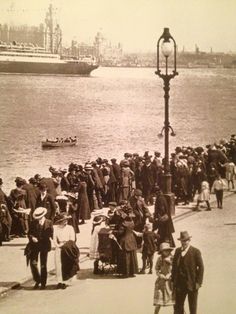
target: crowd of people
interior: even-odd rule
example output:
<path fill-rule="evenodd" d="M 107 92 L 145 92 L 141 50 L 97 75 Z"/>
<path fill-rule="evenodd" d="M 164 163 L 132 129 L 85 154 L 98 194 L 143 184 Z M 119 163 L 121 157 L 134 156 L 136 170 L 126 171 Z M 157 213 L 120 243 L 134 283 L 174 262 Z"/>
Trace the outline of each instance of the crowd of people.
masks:
<path fill-rule="evenodd" d="M 99 233 L 102 229 L 106 231 L 109 239 L 113 239 L 116 244 L 113 248 L 112 260 L 117 265 L 116 274 L 125 277 L 133 277 L 137 273 L 144 274 L 148 264 L 150 275 L 153 270 L 153 255 L 157 250 L 161 256 L 156 267 L 158 275 L 162 268 L 169 272 L 171 263 L 170 252 L 175 246 L 173 237 L 174 229 L 169 206 L 165 197 L 162 192 L 163 185 L 162 181 L 165 161 L 159 152 L 154 152 L 154 157 L 147 151 L 141 156 L 136 153 L 124 153 L 124 159 L 119 162 L 114 158 L 109 161 L 100 157 L 93 161 L 86 162 L 84 166 L 72 163 L 65 169 L 50 167 L 51 177 L 42 177 L 37 173 L 27 181 L 23 178 L 16 176 L 15 185 L 8 197 L 2 190 L 3 181 L 0 177 L 0 246 L 5 241 L 9 241 L 14 237 L 29 237 L 29 244 L 26 248 L 25 254 L 30 265 L 36 288 L 45 288 L 47 279 L 47 255 L 51 248 L 50 238 L 53 239 L 55 247 L 55 262 L 58 281 L 58 288 L 66 288 L 65 281 L 73 277 L 78 269 L 78 263 L 79 250 L 75 244 L 80 225 L 91 218 L 91 214 L 95 213 L 91 235 L 90 258 L 94 260 L 94 274 L 98 274 L 100 257 L 99 248 Z M 171 154 L 170 167 L 170 172 L 172 176 L 172 190 L 175 196 L 175 202 L 186 204 L 193 201 L 197 192 L 198 196 L 195 210 L 199 210 L 200 203 L 205 201 L 207 205 L 207 210 L 211 210 L 209 200 L 210 192 L 215 192 L 218 208 L 222 208 L 223 194 L 226 180 L 228 189 L 234 189 L 234 184 L 236 157 L 236 136 L 232 134 L 229 140 L 222 140 L 217 144 L 208 145 L 204 147 L 176 147 L 175 152 Z M 142 246 L 142 269 L 138 269 L 136 252 Z M 179 296 L 183 302 L 183 295 L 187 295 L 192 290 L 185 286 L 185 291 Z M 99 212 L 104 207 L 109 207 L 108 215 L 104 215 Z M 154 205 L 154 214 L 150 213 L 148 205 Z M 156 314 L 163 304 L 156 303 Z M 38 255 L 41 261 L 41 271 L 38 270 Z M 163 292 L 158 291 L 159 298 L 163 298 Z M 168 285 L 164 285 L 166 290 L 170 293 Z M 165 275 L 167 280 L 173 277 Z M 160 277 L 158 283 L 165 277 Z M 198 264 L 200 260 L 198 255 Z"/>
<path fill-rule="evenodd" d="M 19 176 L 15 180 L 16 187 L 10 191 L 10 195 L 6 196 L 2 189 L 3 179 L 0 180 L 0 202 L 1 242 L 10 240 L 10 234 L 18 236 L 26 236 L 29 228 L 29 222 L 36 207 L 47 207 L 47 218 L 53 220 L 57 212 L 67 209 L 73 217 L 73 222 L 76 232 L 78 232 L 78 223 L 84 223 L 86 219 L 90 219 L 92 211 L 108 206 L 109 202 L 115 202 L 119 203 L 123 200 L 129 200 L 133 193 L 134 189 L 140 190 L 147 205 L 153 204 L 155 197 L 155 188 L 158 186 L 162 188 L 162 175 L 164 171 L 164 160 L 159 152 L 155 152 L 153 157 L 146 151 L 143 156 L 135 153 L 124 153 L 124 159 L 119 162 L 114 158 L 109 161 L 100 157 L 95 161 L 87 162 L 84 166 L 73 163 L 69 165 L 68 169 L 56 169 L 50 166 L 51 177 L 46 178 L 36 174 L 27 181 Z M 218 206 L 222 208 L 222 177 L 227 180 L 229 189 L 234 187 L 234 182 L 236 158 L 236 136 L 232 134 L 228 141 L 222 139 L 218 144 L 208 145 L 204 147 L 176 147 L 175 152 L 171 154 L 170 169 L 172 176 L 172 190 L 175 195 L 176 203 L 182 202 L 186 204 L 194 200 L 195 193 L 199 194 L 196 210 L 199 210 L 199 204 L 205 200 L 209 211 L 209 195 L 212 190 L 216 193 Z M 31 209 L 28 216 L 27 209 Z"/>

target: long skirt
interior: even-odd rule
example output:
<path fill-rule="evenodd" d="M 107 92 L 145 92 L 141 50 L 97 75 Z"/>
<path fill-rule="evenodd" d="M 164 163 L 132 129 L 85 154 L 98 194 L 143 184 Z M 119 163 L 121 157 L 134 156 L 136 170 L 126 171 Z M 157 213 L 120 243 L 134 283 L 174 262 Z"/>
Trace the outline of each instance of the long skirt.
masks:
<path fill-rule="evenodd" d="M 136 251 L 129 251 L 122 250 L 119 254 L 117 268 L 117 273 L 120 274 L 127 276 L 132 276 L 137 273 L 138 273 L 138 267 L 137 256 Z"/>
<path fill-rule="evenodd" d="M 58 283 L 62 283 L 63 282 L 62 273 L 61 255 L 61 249 L 57 247 L 55 249 L 55 264 L 56 274 L 56 278 Z"/>

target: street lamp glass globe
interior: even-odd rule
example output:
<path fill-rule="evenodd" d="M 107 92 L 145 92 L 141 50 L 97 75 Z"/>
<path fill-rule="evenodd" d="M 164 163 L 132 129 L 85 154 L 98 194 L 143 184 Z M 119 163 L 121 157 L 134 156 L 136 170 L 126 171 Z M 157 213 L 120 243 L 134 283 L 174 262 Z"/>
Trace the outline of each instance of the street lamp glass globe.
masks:
<path fill-rule="evenodd" d="M 162 45 L 161 46 L 161 50 L 163 55 L 168 58 L 171 55 L 173 46 L 171 42 L 169 41 L 163 41 Z"/>

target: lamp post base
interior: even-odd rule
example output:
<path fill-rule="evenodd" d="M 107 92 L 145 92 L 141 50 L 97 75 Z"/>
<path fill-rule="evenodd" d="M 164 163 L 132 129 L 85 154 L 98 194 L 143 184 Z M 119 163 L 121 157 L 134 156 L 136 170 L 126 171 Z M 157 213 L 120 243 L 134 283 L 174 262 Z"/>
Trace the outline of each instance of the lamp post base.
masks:
<path fill-rule="evenodd" d="M 168 207 L 169 205 L 170 212 L 172 216 L 175 215 L 175 196 L 171 191 L 171 178 L 172 178 L 171 174 L 163 174 L 162 179 L 162 187 L 163 193 L 167 201 Z"/>

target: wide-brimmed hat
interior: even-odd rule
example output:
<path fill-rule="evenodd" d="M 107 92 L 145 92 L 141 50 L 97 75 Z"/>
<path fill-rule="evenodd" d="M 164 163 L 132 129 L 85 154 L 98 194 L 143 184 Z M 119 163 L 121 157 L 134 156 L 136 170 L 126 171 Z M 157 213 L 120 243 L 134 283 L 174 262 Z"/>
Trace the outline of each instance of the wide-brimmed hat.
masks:
<path fill-rule="evenodd" d="M 183 231 L 181 232 L 180 233 L 180 237 L 177 239 L 181 241 L 186 241 L 190 239 L 192 236 L 189 235 L 187 231 Z"/>
<path fill-rule="evenodd" d="M 43 207 L 38 207 L 38 209 L 37 207 L 33 213 L 33 218 L 36 219 L 40 219 L 46 215 L 47 211 L 47 209 Z"/>
<path fill-rule="evenodd" d="M 78 197 L 76 193 L 68 192 L 64 194 L 66 195 L 64 196 L 70 197 L 74 199 L 77 199 Z"/>
<path fill-rule="evenodd" d="M 55 222 L 56 224 L 62 222 L 71 218 L 71 217 L 69 214 L 68 216 L 66 212 L 61 212 L 63 213 L 59 213 L 55 218 Z"/>
<path fill-rule="evenodd" d="M 104 221 L 105 219 L 106 218 L 102 215 L 98 215 L 93 218 L 93 223 L 92 221 L 93 225 L 98 225 Z"/>
<path fill-rule="evenodd" d="M 171 247 L 170 248 L 170 244 L 166 242 L 164 242 L 160 244 L 160 246 L 158 254 L 160 254 L 164 251 L 171 251 L 175 248 Z"/>
<path fill-rule="evenodd" d="M 68 198 L 66 195 L 57 195 L 56 198 L 56 200 L 66 200 L 67 202 Z"/>

